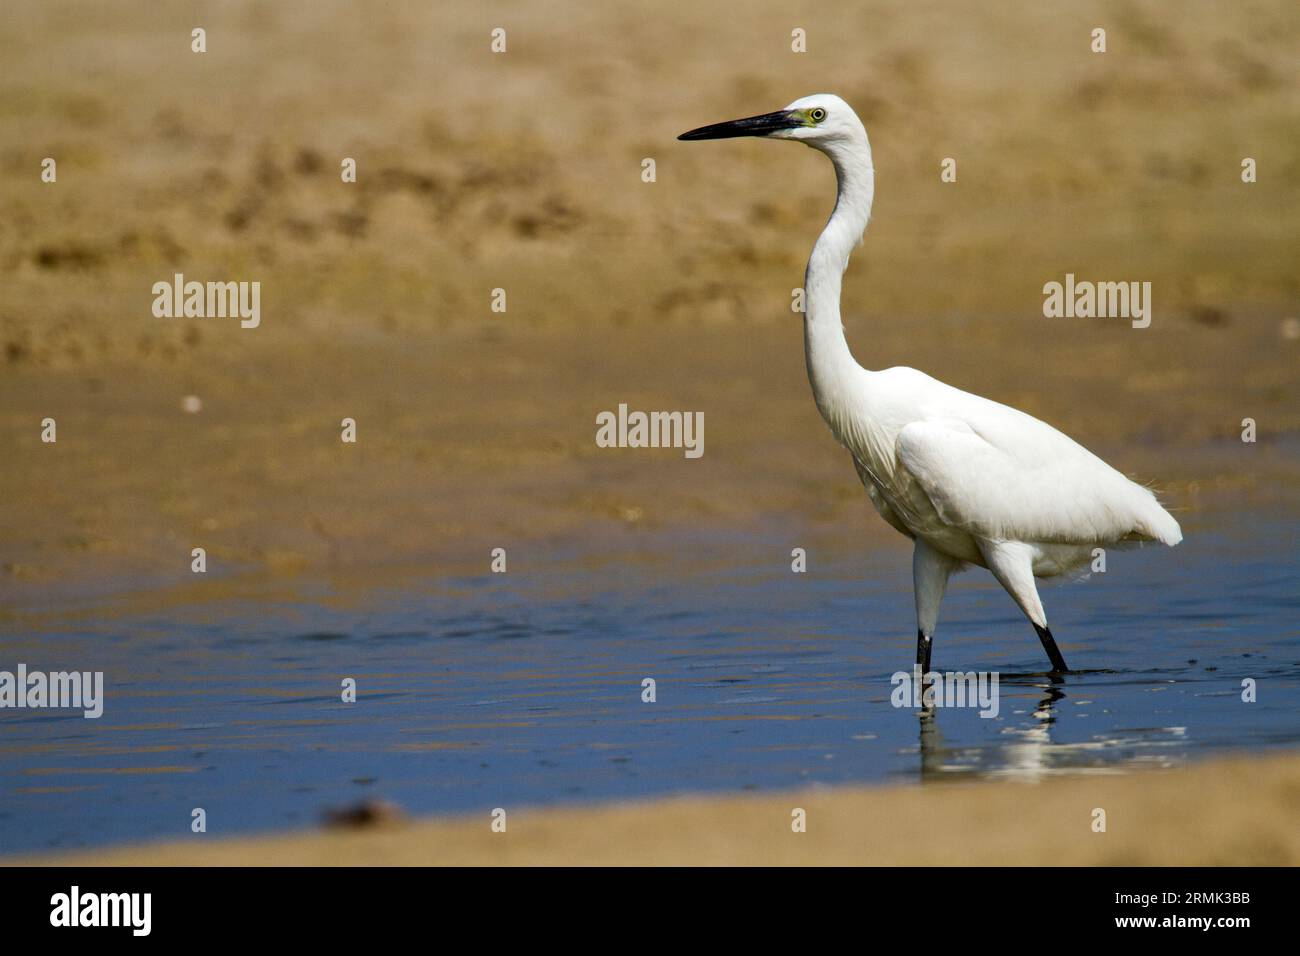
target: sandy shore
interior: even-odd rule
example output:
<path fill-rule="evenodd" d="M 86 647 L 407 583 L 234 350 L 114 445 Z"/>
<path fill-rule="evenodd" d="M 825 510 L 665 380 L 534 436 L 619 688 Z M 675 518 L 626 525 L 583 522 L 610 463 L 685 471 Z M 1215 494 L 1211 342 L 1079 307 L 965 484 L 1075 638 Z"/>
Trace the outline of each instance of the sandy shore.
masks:
<path fill-rule="evenodd" d="M 118 865 L 846 865 L 1300 865 L 1300 755 L 1222 761 L 1169 771 L 1065 777 L 1039 783 L 995 782 L 873 789 L 834 789 L 761 796 L 675 799 L 638 804 L 508 813 L 506 833 L 491 833 L 487 811 L 480 819 L 431 820 L 342 832 L 334 831 L 223 841 L 211 835 L 178 842 L 64 855 L 14 858 L 7 864 Z M 806 811 L 807 832 L 791 832 L 792 810 Z M 1106 833 L 1093 832 L 1094 810 L 1106 811 Z"/>
<path fill-rule="evenodd" d="M 0 37 L 0 157 L 8 186 L 0 202 L 0 441 L 0 615 L 86 593 L 173 588 L 176 601 L 205 597 L 232 580 L 309 573 L 354 577 L 393 560 L 463 571 L 499 544 L 577 542 L 597 553 L 601 536 L 649 527 L 739 527 L 774 512 L 887 537 L 811 403 L 791 293 L 834 197 L 824 159 L 789 143 L 679 144 L 674 135 L 702 122 L 774 107 L 819 87 L 844 93 L 870 127 L 879 182 L 874 221 L 845 283 L 844 321 L 859 361 L 874 369 L 901 363 L 1042 417 L 1143 480 L 1156 480 L 1176 514 L 1197 510 L 1211 492 L 1295 494 L 1295 464 L 1275 459 L 1277 437 L 1297 428 L 1294 254 L 1298 196 L 1279 158 L 1293 154 L 1296 102 L 1287 76 L 1298 23 L 1286 4 L 1253 0 L 1230 18 L 1214 3 L 1192 2 L 1172 21 L 1159 4 L 1098 2 L 1062 13 L 1032 2 L 997 10 L 826 10 L 807 57 L 787 53 L 788 9 L 766 0 L 731 18 L 715 5 L 591 5 L 561 2 L 509 11 L 510 53 L 494 57 L 474 5 L 393 4 L 359 17 L 352 3 L 229 4 L 209 13 L 210 53 L 190 54 L 188 13 L 87 15 L 83 4 L 52 2 L 16 8 L 13 36 Z M 703 458 L 597 449 L 594 416 L 625 401 L 632 408 L 702 410 L 707 422 Z M 1041 286 L 1067 273 L 1153 282 L 1154 322 L 1142 331 L 1120 321 L 1044 319 Z M 175 274 L 262 282 L 262 324 L 153 317 L 151 284 Z M 1094 56 L 1085 42 L 1094 21 L 1111 25 L 1113 52 Z M 188 553 L 201 544 L 210 556 L 208 581 L 195 589 Z M 39 181 L 39 160 L 50 153 L 60 162 L 57 184 Z M 1240 182 L 1241 155 L 1260 157 L 1259 183 Z M 956 154 L 958 183 L 939 182 L 938 159 Z M 358 159 L 357 183 L 340 182 L 339 156 Z M 1238 441 L 1243 417 L 1260 423 L 1256 446 Z M 356 446 L 339 442 L 343 417 L 359 423 Z M 58 421 L 58 445 L 41 443 L 44 418 Z M 1224 452 L 1209 466 L 1192 454 L 1210 442 Z M 509 292 L 507 313 L 489 309 L 495 287 Z M 657 181 L 641 182 L 642 158 L 657 159 Z"/>
<path fill-rule="evenodd" d="M 148 606 L 217 599 L 308 574 L 358 585 L 406 564 L 449 574 L 484 572 L 492 547 L 543 557 L 556 547 L 579 548 L 595 560 L 644 531 L 738 529 L 779 515 L 868 550 L 898 537 L 873 513 L 850 462 L 819 419 L 805 378 L 798 322 L 785 326 L 708 334 L 677 327 L 620 330 L 601 340 L 567 329 L 464 331 L 442 335 L 431 351 L 408 335 L 377 343 L 298 346 L 301 363 L 285 367 L 282 354 L 251 353 L 243 363 L 218 361 L 191 371 L 160 367 L 141 377 L 130 363 L 79 370 L 18 365 L 0 376 L 0 433 L 21 466 L 0 470 L 0 622 L 39 626 L 27 611 L 62 611 L 66 597 L 137 592 Z M 1153 480 L 1179 520 L 1193 523 L 1201 509 L 1263 507 L 1294 497 L 1300 478 L 1294 457 L 1274 447 L 1283 399 L 1260 399 L 1258 378 L 1209 357 L 1231 353 L 1261 374 L 1285 375 L 1275 330 L 1236 330 L 1230 335 L 1195 326 L 1143 340 L 1180 357 L 1179 369 L 1206 362 L 1204 387 L 1185 379 L 1148 391 L 1130 364 L 1154 360 L 1140 344 L 1130 353 L 1079 328 L 1056 336 L 1080 365 L 1054 372 L 1049 388 L 1033 389 L 1035 353 L 1013 351 L 973 369 L 964 358 L 1018 333 L 996 319 L 959 322 L 974 335 L 956 354 L 945 350 L 942 338 L 912 338 L 914 363 L 950 381 L 1041 415 L 1140 480 Z M 595 414 L 622 402 L 633 408 L 701 409 L 706 418 L 704 457 L 687 461 L 679 450 L 606 450 L 595 446 Z M 1265 421 L 1258 446 L 1226 438 L 1244 409 Z M 901 359 L 908 332 L 891 325 L 863 339 Z M 38 426 L 46 413 L 58 418 L 59 444 L 41 445 Z M 338 422 L 347 415 L 358 422 L 358 444 L 340 443 Z M 209 574 L 190 574 L 190 548 L 207 548 Z M 181 398 L 193 392 L 204 402 L 198 415 L 182 412 Z M 1209 427 L 1222 428 L 1226 441 L 1205 443 Z"/>

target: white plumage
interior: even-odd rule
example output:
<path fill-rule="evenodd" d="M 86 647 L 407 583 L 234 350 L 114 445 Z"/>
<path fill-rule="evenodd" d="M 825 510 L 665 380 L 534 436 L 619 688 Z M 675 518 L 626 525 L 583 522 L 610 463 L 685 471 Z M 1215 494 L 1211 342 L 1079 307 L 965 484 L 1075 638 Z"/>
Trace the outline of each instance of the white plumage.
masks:
<path fill-rule="evenodd" d="M 805 278 L 805 343 L 808 374 L 818 408 L 837 440 L 849 451 L 874 507 L 888 523 L 915 541 L 913 567 L 918 629 L 917 663 L 928 672 L 932 638 L 949 575 L 967 563 L 988 568 L 1034 624 L 1056 672 L 1067 669 L 1049 629 L 1033 578 L 1065 574 L 1090 564 L 1094 549 L 1154 540 L 1172 546 L 1182 539 L 1180 527 L 1151 493 L 1054 428 L 1022 412 L 947 385 L 909 367 L 869 372 L 852 359 L 838 309 L 842 276 L 868 222 L 874 193 L 874 173 L 868 137 L 855 112 L 837 95 L 819 94 L 797 100 L 781 111 L 693 130 L 680 139 L 709 139 L 748 135 L 801 141 L 827 154 L 837 170 L 837 204 L 811 255 Z"/>

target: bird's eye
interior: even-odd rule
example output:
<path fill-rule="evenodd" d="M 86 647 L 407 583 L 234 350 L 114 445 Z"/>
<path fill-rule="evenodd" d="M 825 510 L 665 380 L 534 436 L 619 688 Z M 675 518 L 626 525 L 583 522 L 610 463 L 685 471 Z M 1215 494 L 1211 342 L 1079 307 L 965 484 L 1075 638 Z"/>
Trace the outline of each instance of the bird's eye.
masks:
<path fill-rule="evenodd" d="M 814 122 L 819 123 L 825 119 L 827 114 L 825 109 L 820 108 L 815 108 L 810 111 L 809 116 Z"/>

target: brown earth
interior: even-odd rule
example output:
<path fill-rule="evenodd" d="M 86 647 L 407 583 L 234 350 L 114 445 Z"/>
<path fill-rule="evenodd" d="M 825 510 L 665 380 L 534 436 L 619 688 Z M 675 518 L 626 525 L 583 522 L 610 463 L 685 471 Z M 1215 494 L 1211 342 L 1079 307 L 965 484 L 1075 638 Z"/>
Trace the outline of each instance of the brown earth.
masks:
<path fill-rule="evenodd" d="M 1175 19 L 1158 3 L 1006 4 L 991 8 L 849 5 L 813 12 L 774 2 L 745 3 L 743 17 L 709 4 L 522 4 L 492 13 L 411 3 L 304 3 L 104 8 L 57 2 L 17 6 L 0 41 L 0 502 L 1 602 L 26 607 L 93 583 L 108 588 L 185 584 L 191 546 L 206 545 L 217 575 L 356 571 L 389 561 L 478 566 L 487 542 L 581 540 L 634 527 L 744 521 L 778 510 L 890 533 L 867 515 L 852 469 L 831 443 L 809 399 L 790 294 L 832 198 L 829 164 L 792 143 L 676 143 L 675 133 L 704 122 L 765 110 L 818 88 L 840 92 L 859 108 L 874 139 L 879 184 L 874 223 L 846 283 L 845 322 L 860 361 L 872 368 L 905 363 L 1044 417 L 1164 491 L 1174 509 L 1195 512 L 1205 490 L 1294 495 L 1295 470 L 1269 446 L 1300 423 L 1296 389 L 1297 244 L 1300 98 L 1292 81 L 1300 18 L 1288 3 L 1182 3 Z M 706 456 L 596 449 L 593 416 L 626 400 L 632 407 L 704 410 Z M 1143 331 L 1118 320 L 1044 319 L 1040 286 L 1065 274 L 1153 282 L 1154 323 Z M 151 286 L 174 275 L 262 282 L 262 326 L 244 330 L 232 319 L 154 319 Z M 1236 442 L 1243 417 L 1259 422 L 1259 446 Z M 788 51 L 793 26 L 809 30 L 809 53 Z M 1089 31 L 1108 27 L 1108 53 L 1089 52 Z M 942 157 L 958 158 L 958 183 L 938 181 Z M 1259 183 L 1240 182 L 1240 159 L 1258 159 Z M 208 30 L 208 53 L 189 52 L 192 26 Z M 358 445 L 339 442 L 342 418 L 358 420 Z M 58 183 L 39 181 L 42 157 L 58 159 Z M 358 160 L 359 182 L 340 182 L 341 157 Z M 507 28 L 507 53 L 489 51 L 489 30 Z M 43 418 L 57 419 L 58 444 L 40 443 Z M 491 289 L 507 289 L 507 313 L 490 312 Z M 1223 440 L 1212 464 L 1188 449 Z M 657 182 L 641 182 L 642 158 L 656 158 Z M 203 401 L 196 415 L 180 410 L 186 394 Z"/>

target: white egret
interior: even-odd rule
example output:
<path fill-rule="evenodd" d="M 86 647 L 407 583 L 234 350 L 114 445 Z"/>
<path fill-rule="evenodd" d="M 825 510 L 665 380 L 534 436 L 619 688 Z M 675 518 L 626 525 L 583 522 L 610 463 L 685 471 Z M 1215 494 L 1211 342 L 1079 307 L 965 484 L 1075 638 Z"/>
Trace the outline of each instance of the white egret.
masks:
<path fill-rule="evenodd" d="M 837 199 L 832 215 L 814 246 L 806 269 L 804 331 L 807 370 L 816 404 L 836 439 L 849 451 L 872 504 L 888 524 L 914 540 L 913 571 L 917 624 L 917 664 L 928 674 L 934 632 L 950 575 L 968 565 L 986 567 L 1033 624 L 1056 673 L 1069 670 L 1048 626 L 1034 578 L 1062 575 L 1090 564 L 1094 549 L 1151 540 L 1174 546 L 1182 537 L 1179 526 L 1152 494 L 1049 425 L 1015 409 L 957 389 L 906 366 L 868 372 L 852 358 L 839 312 L 842 275 L 867 226 L 874 196 L 874 171 L 867 133 L 853 110 L 838 95 L 818 94 L 798 99 L 777 112 L 706 126 L 680 135 L 679 140 L 698 140 L 753 136 L 802 142 L 828 155 L 837 174 Z"/>

